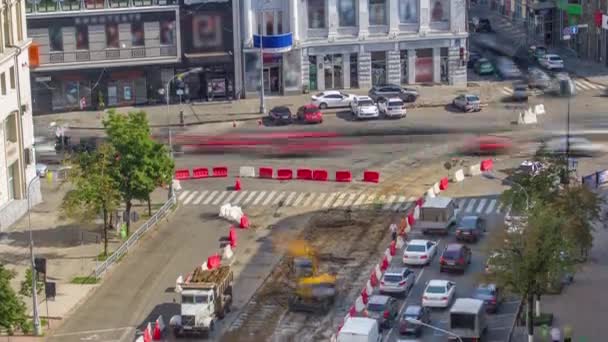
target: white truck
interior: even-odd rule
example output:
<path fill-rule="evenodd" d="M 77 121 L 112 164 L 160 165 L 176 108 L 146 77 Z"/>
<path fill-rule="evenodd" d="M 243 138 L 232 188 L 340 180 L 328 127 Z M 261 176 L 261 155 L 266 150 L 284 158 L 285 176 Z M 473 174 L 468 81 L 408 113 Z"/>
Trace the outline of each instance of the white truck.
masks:
<path fill-rule="evenodd" d="M 364 317 L 350 317 L 344 324 L 340 330 L 337 337 L 337 342 L 380 342 L 382 338 L 377 320 Z"/>
<path fill-rule="evenodd" d="M 229 266 L 222 266 L 212 270 L 204 270 L 199 266 L 190 274 L 186 278 L 182 284 L 178 284 L 181 294 L 181 314 L 172 317 L 170 323 L 175 336 L 177 337 L 187 334 L 204 334 L 208 335 L 213 331 L 217 321 L 223 318 L 230 310 L 232 299 L 233 273 Z"/>

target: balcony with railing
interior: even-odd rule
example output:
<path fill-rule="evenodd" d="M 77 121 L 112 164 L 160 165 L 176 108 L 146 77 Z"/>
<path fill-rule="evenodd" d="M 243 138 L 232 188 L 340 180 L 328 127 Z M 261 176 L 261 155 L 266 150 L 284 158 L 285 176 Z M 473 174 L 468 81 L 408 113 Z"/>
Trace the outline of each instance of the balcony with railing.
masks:
<path fill-rule="evenodd" d="M 125 65 L 131 62 L 141 64 L 145 64 L 146 60 L 151 63 L 168 62 L 176 60 L 178 57 L 177 45 L 161 45 L 159 46 L 149 46 L 118 48 L 108 48 L 100 50 L 53 51 L 40 53 L 40 68 L 52 70 L 55 69 L 72 69 L 83 65 L 100 66 Z"/>
<path fill-rule="evenodd" d="M 61 1 L 57 0 L 39 0 L 37 1 L 26 1 L 26 10 L 28 15 L 62 12 L 71 12 L 108 9 L 131 8 L 178 5 L 178 0 L 65 0 Z"/>

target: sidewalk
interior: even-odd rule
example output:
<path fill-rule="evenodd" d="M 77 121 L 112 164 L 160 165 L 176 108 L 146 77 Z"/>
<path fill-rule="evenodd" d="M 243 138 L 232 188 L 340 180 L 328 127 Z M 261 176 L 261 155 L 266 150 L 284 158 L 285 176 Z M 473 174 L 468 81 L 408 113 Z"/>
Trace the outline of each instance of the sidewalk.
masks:
<path fill-rule="evenodd" d="M 184 125 L 198 125 L 237 121 L 256 120 L 266 115 L 259 114 L 259 98 L 251 98 L 234 101 L 203 103 L 173 104 L 168 107 L 164 105 L 116 108 L 116 112 L 125 113 L 131 111 L 142 110 L 147 113 L 152 127 L 180 126 L 179 117 L 179 112 L 184 111 Z M 481 95 L 482 101 L 486 103 L 498 101 L 502 95 L 497 91 L 501 86 L 501 82 L 477 82 L 469 84 L 469 87 L 458 87 L 442 85 L 427 86 L 419 85 L 414 86 L 420 92 L 420 97 L 412 106 L 413 108 L 440 107 L 450 103 L 455 96 L 464 92 L 469 92 Z M 34 121 L 37 133 L 48 131 L 50 123 L 66 124 L 72 129 L 97 129 L 102 127 L 102 121 L 106 114 L 102 115 L 100 111 L 76 111 L 63 113 L 35 116 Z M 281 105 L 290 107 L 294 113 L 299 106 L 309 103 L 312 93 L 292 96 L 272 96 L 266 98 L 266 109 Z M 366 95 L 368 90 L 360 89 L 344 90 L 358 95 Z M 329 109 L 325 115 L 331 115 L 336 113 Z"/>
<path fill-rule="evenodd" d="M 50 184 L 46 179 L 41 181 L 41 189 L 44 201 L 31 210 L 31 227 L 33 234 L 35 256 L 47 258 L 47 281 L 56 283 L 56 298 L 47 302 L 43 291 L 38 295 L 40 316 L 48 320 L 51 329 L 57 327 L 62 319 L 98 285 L 78 285 L 71 282 L 76 277 L 85 277 L 90 276 L 98 263 L 97 258 L 103 250 L 102 237 L 99 225 L 93 224 L 84 225 L 60 217 L 60 206 L 64 195 L 69 187 L 57 180 Z M 15 290 L 19 292 L 20 282 L 24 280 L 26 271 L 30 266 L 28 216 L 26 215 L 0 235 L 0 262 L 17 273 L 12 282 Z M 147 219 L 147 206 L 138 204 L 135 209 L 140 215 L 139 221 L 132 225 L 131 232 Z M 110 232 L 109 254 L 122 243 L 115 232 Z M 153 196 L 153 211 L 166 196 L 159 193 Z M 32 311 L 32 297 L 23 297 L 30 316 Z M 46 325 L 42 331 L 48 330 Z"/>

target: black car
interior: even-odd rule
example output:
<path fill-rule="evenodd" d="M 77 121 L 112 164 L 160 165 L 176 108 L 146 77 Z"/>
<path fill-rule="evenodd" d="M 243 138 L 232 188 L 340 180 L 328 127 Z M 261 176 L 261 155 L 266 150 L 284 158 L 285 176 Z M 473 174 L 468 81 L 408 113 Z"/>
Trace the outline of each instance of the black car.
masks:
<path fill-rule="evenodd" d="M 473 298 L 483 300 L 488 313 L 495 313 L 497 312 L 502 301 L 502 297 L 498 287 L 494 284 L 480 284 L 476 289 L 473 295 Z"/>
<path fill-rule="evenodd" d="M 378 85 L 373 87 L 369 90 L 368 95 L 374 102 L 378 102 L 379 99 L 399 98 L 405 102 L 415 102 L 419 95 L 418 91 L 413 88 L 402 88 L 400 85 L 386 84 L 384 85 Z"/>
<path fill-rule="evenodd" d="M 474 67 L 478 60 L 482 58 L 482 56 L 481 54 L 477 52 L 471 51 L 469 54 L 467 64 L 467 68 L 474 68 Z"/>
<path fill-rule="evenodd" d="M 477 32 L 486 33 L 492 33 L 493 31 L 490 21 L 486 18 L 481 18 L 477 26 Z"/>
<path fill-rule="evenodd" d="M 481 217 L 477 216 L 463 216 L 459 221 L 456 227 L 456 238 L 458 241 L 477 242 L 486 230 L 484 221 Z"/>
<path fill-rule="evenodd" d="M 416 324 L 408 322 L 409 319 L 417 320 L 427 324 L 430 322 L 430 309 L 427 307 L 423 307 L 419 305 L 409 305 L 405 310 L 401 316 L 399 322 L 399 333 L 402 335 L 411 335 L 420 336 L 422 333 L 423 326 L 419 324 Z"/>
<path fill-rule="evenodd" d="M 272 108 L 269 113 L 269 117 L 271 121 L 277 124 L 288 124 L 292 123 L 293 117 L 291 112 L 289 108 L 285 106 L 279 106 Z"/>

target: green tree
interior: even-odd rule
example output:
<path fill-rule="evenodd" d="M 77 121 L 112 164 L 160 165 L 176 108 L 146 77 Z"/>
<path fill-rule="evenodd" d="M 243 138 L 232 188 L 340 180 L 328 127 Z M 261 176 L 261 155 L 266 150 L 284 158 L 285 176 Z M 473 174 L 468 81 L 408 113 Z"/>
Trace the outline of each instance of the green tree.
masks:
<path fill-rule="evenodd" d="M 146 198 L 148 206 L 148 215 L 151 216 L 151 204 L 150 195 L 154 190 L 156 188 L 171 183 L 174 170 L 174 163 L 170 156 L 167 148 L 162 144 L 154 142 L 148 160 L 148 164 L 147 168 L 149 176 L 154 182 L 153 187 L 149 189 L 147 198 Z"/>
<path fill-rule="evenodd" d="M 7 330 L 11 335 L 17 328 L 25 330 L 27 326 L 26 309 L 25 305 L 21 299 L 14 291 L 10 284 L 11 279 L 14 278 L 14 273 L 6 269 L 1 263 L 0 266 L 0 328 Z"/>
<path fill-rule="evenodd" d="M 86 222 L 93 222 L 101 212 L 103 219 L 103 226 L 104 256 L 108 255 L 108 231 L 112 229 L 111 214 L 120 205 L 120 197 L 119 186 L 116 179 L 117 167 L 115 157 L 116 153 L 111 145 L 104 144 L 95 152 L 77 154 L 72 161 L 72 168 L 68 178 L 74 187 L 64 196 L 61 208 L 62 215 Z"/>
<path fill-rule="evenodd" d="M 32 272 L 31 268 L 27 268 L 24 280 L 21 281 L 20 286 L 19 294 L 25 297 L 31 297 L 32 295 Z M 44 282 L 39 280 L 37 280 L 36 284 L 37 294 L 40 294 L 44 288 Z"/>

